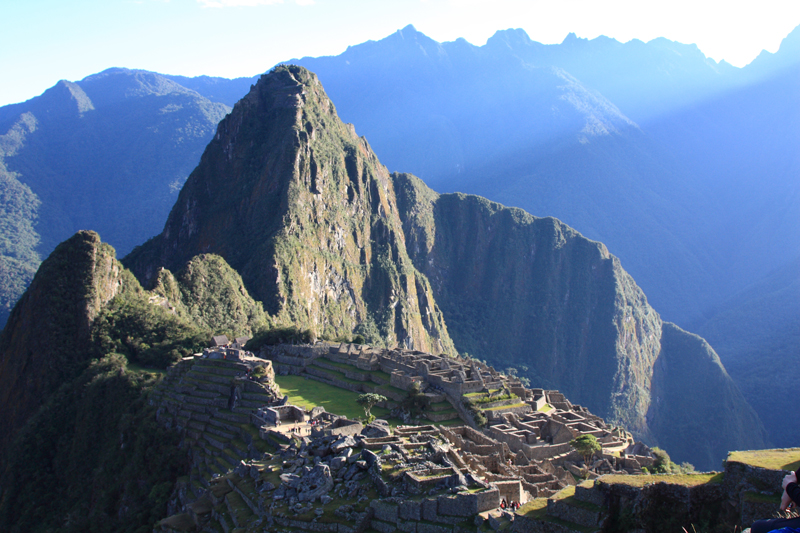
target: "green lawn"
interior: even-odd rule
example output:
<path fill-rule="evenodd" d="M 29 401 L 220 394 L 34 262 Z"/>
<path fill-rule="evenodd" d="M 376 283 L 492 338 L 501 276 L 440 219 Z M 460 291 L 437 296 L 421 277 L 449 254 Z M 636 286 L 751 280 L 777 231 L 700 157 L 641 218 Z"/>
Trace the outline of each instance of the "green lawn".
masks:
<path fill-rule="evenodd" d="M 646 484 L 660 482 L 691 487 L 708 483 L 715 484 L 721 483 L 723 478 L 723 473 L 700 473 L 698 474 L 662 474 L 640 475 L 620 475 L 612 474 L 601 476 L 600 480 L 609 484 L 620 484 L 639 487 L 643 487 Z"/>
<path fill-rule="evenodd" d="M 733 462 L 737 462 L 768 469 L 779 470 L 797 470 L 800 466 L 800 448 L 787 448 L 785 449 L 753 450 L 751 451 L 734 451 L 729 454 L 727 460 Z"/>
<path fill-rule="evenodd" d="M 517 403 L 508 405 L 504 405 L 486 408 L 483 408 L 484 411 L 491 411 L 508 409 L 515 408 L 524 407 L 526 404 L 523 402 L 519 402 L 521 403 Z"/>
<path fill-rule="evenodd" d="M 140 373 L 147 372 L 164 376 L 166 375 L 166 370 L 157 368 L 152 368 L 144 367 L 140 365 L 128 361 L 126 366 L 128 371 L 131 372 Z"/>
<path fill-rule="evenodd" d="M 282 394 L 289 395 L 289 403 L 308 409 L 318 406 L 322 406 L 329 412 L 344 416 L 350 419 L 364 417 L 364 409 L 355 402 L 359 394 L 300 376 L 288 375 L 290 376 L 276 376 L 275 380 L 280 387 Z M 371 413 L 379 418 L 386 418 L 390 410 L 379 407 L 373 407 Z"/>
<path fill-rule="evenodd" d="M 370 373 L 359 369 L 356 366 L 344 363 L 337 362 L 326 358 L 320 361 L 325 364 L 333 367 L 343 372 L 348 371 L 360 374 L 361 375 L 365 375 Z"/>

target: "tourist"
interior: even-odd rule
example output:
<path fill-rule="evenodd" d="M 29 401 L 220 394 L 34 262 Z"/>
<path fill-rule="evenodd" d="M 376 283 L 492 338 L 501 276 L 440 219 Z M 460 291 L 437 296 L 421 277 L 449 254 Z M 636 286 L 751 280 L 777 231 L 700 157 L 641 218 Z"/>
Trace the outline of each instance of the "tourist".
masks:
<path fill-rule="evenodd" d="M 501 502 L 500 508 L 505 509 L 507 505 L 506 500 L 503 498 Z"/>
<path fill-rule="evenodd" d="M 800 504 L 800 485 L 798 485 L 798 477 L 800 477 L 800 468 L 797 472 L 793 472 L 785 476 L 782 483 L 783 491 L 780 508 L 781 512 L 797 509 Z M 751 533 L 767 533 L 773 531 L 782 530 L 785 528 L 789 531 L 800 530 L 800 516 L 796 516 L 791 518 L 785 518 L 767 519 L 756 521 L 751 528 Z"/>

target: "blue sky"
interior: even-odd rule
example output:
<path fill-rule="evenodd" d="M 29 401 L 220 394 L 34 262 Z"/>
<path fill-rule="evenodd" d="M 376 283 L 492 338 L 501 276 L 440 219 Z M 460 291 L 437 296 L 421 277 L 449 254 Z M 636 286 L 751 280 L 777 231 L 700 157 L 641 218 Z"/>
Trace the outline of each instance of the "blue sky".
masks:
<path fill-rule="evenodd" d="M 522 28 L 535 40 L 545 43 L 560 43 L 570 31 L 589 39 L 602 34 L 624 42 L 636 38 L 646 41 L 657 37 L 697 44 L 707 56 L 743 67 L 765 49 L 774 53 L 782 40 L 800 21 L 800 0 L 764 0 L 743 2 L 715 0 L 673 0 L 669 2 L 642 0 L 196 0 L 2 0 L 0 10 L 0 105 L 23 101 L 39 94 L 62 78 L 74 81 L 110 67 L 140 68 L 165 73 L 192 76 L 204 74 L 227 77 L 250 76 L 263 72 L 278 62 L 297 57 L 340 54 L 349 45 L 382 38 L 409 24 L 441 43 L 461 37 L 480 46 L 498 29 Z"/>

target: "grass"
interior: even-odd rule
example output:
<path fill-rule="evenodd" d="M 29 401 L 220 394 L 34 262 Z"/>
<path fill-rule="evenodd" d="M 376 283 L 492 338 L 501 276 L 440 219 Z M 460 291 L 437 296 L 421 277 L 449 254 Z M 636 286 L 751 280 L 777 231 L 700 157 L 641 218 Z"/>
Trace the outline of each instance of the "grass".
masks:
<path fill-rule="evenodd" d="M 126 366 L 128 371 L 138 373 L 145 373 L 157 374 L 163 376 L 165 376 L 167 372 L 163 369 L 145 367 L 141 365 L 128 361 Z"/>
<path fill-rule="evenodd" d="M 432 422 L 430 423 L 434 425 L 445 426 L 458 426 L 465 425 L 465 422 L 459 418 L 454 418 L 456 419 L 452 419 L 439 422 Z"/>
<path fill-rule="evenodd" d="M 732 462 L 737 462 L 763 468 L 775 470 L 797 470 L 800 466 L 800 448 L 784 448 L 780 449 L 757 450 L 747 451 L 738 451 L 730 452 L 726 460 Z"/>
<path fill-rule="evenodd" d="M 382 385 L 388 384 L 391 379 L 390 375 L 380 370 L 376 371 L 368 371 L 362 370 L 355 366 L 350 364 L 335 361 L 325 358 L 323 362 L 327 365 L 331 366 L 343 372 L 348 371 L 364 376 L 367 382 L 371 381 L 375 382 L 377 380 Z"/>
<path fill-rule="evenodd" d="M 568 486 L 554 495 L 553 495 L 552 499 L 559 500 L 566 500 L 568 504 L 590 511 L 597 512 L 601 511 L 601 507 L 590 502 L 579 500 L 574 497 L 576 489 L 575 486 Z"/>
<path fill-rule="evenodd" d="M 391 380 L 391 376 L 387 373 L 381 370 L 376 371 L 370 372 L 370 374 L 373 378 L 377 378 L 378 380 L 388 384 Z"/>
<path fill-rule="evenodd" d="M 536 498 L 530 500 L 519 508 L 517 511 L 517 514 L 528 516 L 533 518 L 537 513 L 535 512 L 542 510 L 542 509 L 546 510 L 547 502 L 547 498 Z"/>
<path fill-rule="evenodd" d="M 353 385 L 365 385 L 363 384 L 374 385 L 369 381 L 363 381 L 349 378 L 345 375 L 343 371 L 333 370 L 321 367 L 318 367 L 319 370 L 323 371 L 332 377 L 340 381 Z"/>
<path fill-rule="evenodd" d="M 482 397 L 496 392 L 501 389 L 491 389 L 490 388 L 489 393 L 483 392 L 476 392 L 470 393 L 463 395 L 464 397 L 472 399 L 473 398 Z"/>
<path fill-rule="evenodd" d="M 317 406 L 322 406 L 329 412 L 344 416 L 350 419 L 356 419 L 364 416 L 364 409 L 355 402 L 360 394 L 299 376 L 288 375 L 290 376 L 276 376 L 275 380 L 280 387 L 282 393 L 289 396 L 289 403 L 309 410 Z M 371 413 L 379 418 L 386 418 L 390 410 L 376 406 L 372 408 Z"/>
<path fill-rule="evenodd" d="M 571 530 L 589 533 L 595 530 L 594 529 L 558 519 L 547 515 L 547 498 L 537 498 L 529 501 L 518 509 L 516 513 L 530 519 L 544 521 L 554 523 Z M 562 491 L 553 496 L 558 498 Z M 572 492 L 574 495 L 574 487 L 572 487 Z"/>
<path fill-rule="evenodd" d="M 546 403 L 537 411 L 545 413 L 550 411 L 554 409 L 553 408 L 550 404 Z"/>
<path fill-rule="evenodd" d="M 528 404 L 526 404 L 522 402 L 514 404 L 497 406 L 493 407 L 485 408 L 482 410 L 487 411 L 491 411 L 509 409 L 514 408 L 523 407 Z"/>
<path fill-rule="evenodd" d="M 777 507 L 780 503 L 781 497 L 777 495 L 767 495 L 756 492 L 745 492 L 743 496 L 746 501 L 753 503 L 768 503 L 775 504 Z"/>
<path fill-rule="evenodd" d="M 605 475 L 600 478 L 600 481 L 610 484 L 619 484 L 638 487 L 653 483 L 664 483 L 680 485 L 691 487 L 710 483 L 717 484 L 721 483 L 723 478 L 723 473 L 704 473 L 700 474 L 677 474 L 673 475 L 667 474 L 637 475 L 633 476 L 629 475 Z"/>
<path fill-rule="evenodd" d="M 387 384 L 379 384 L 381 385 L 376 384 L 375 387 L 378 389 L 383 389 L 403 395 L 407 395 L 409 393 L 408 392 L 397 387 Z"/>
<path fill-rule="evenodd" d="M 356 366 L 345 363 L 337 362 L 326 358 L 322 362 L 327 365 L 338 369 L 341 371 L 349 371 L 367 377 L 368 372 L 357 368 Z"/>

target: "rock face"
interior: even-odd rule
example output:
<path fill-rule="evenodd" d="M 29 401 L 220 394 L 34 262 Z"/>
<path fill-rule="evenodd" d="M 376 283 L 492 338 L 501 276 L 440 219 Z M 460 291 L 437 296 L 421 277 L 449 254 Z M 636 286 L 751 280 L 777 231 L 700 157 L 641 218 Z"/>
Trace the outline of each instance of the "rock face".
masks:
<path fill-rule="evenodd" d="M 589 240 L 554 218 L 542 218 L 477 197 L 460 194 L 437 195 L 412 175 L 394 174 L 393 179 L 410 254 L 420 270 L 428 276 L 456 347 L 498 366 L 529 367 L 524 373 L 536 384 L 556 386 L 570 398 L 615 423 L 621 423 L 643 441 L 664 446 L 676 461 L 693 461 L 700 469 L 717 467 L 728 449 L 762 448 L 767 440 L 762 424 L 728 376 L 715 353 L 704 340 L 662 320 L 635 282 L 603 244 Z"/>
<path fill-rule="evenodd" d="M 340 120 L 315 75 L 298 67 L 279 67 L 262 78 L 219 126 L 217 134 L 182 190 L 162 233 L 136 249 L 124 261 L 145 284 L 151 283 L 161 266 L 175 271 L 200 252 L 220 254 L 241 275 L 249 291 L 279 321 L 312 328 L 319 334 L 338 335 L 358 331 L 373 342 L 384 341 L 438 353 L 454 350 L 426 278 L 416 270 L 407 253 L 390 177 L 366 142 Z"/>
<path fill-rule="evenodd" d="M 691 460 L 706 469 L 717 469 L 729 450 L 763 449 L 768 441 L 767 432 L 757 414 L 747 402 L 722 365 L 718 356 L 707 342 L 699 336 L 686 332 L 674 324 L 666 322 L 662 326 L 661 351 L 654 368 L 651 395 L 653 399 L 648 413 L 648 420 L 653 433 L 657 435 L 660 443 L 678 461 Z M 698 442 L 704 443 L 702 447 L 696 446 Z"/>
<path fill-rule="evenodd" d="M 4 448 L 27 420 L 59 386 L 80 374 L 89 362 L 89 349 L 91 326 L 102 307 L 118 293 L 139 283 L 129 274 L 125 275 L 122 265 L 116 260 L 113 248 L 102 242 L 95 232 L 82 231 L 58 246 L 41 265 L 30 286 L 13 310 L 7 324 L 0 337 L 0 451 Z"/>

